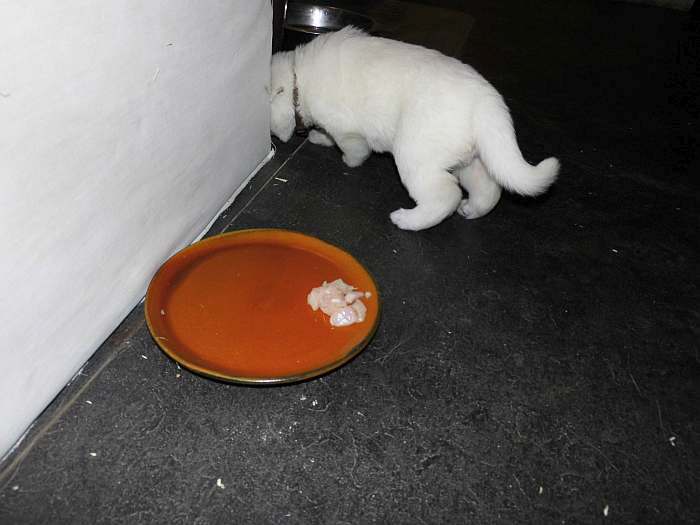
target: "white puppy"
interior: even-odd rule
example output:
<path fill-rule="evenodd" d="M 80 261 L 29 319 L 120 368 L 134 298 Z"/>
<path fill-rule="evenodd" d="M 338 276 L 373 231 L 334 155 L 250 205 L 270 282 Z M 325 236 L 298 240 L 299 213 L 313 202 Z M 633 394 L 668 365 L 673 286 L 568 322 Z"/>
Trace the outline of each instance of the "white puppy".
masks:
<path fill-rule="evenodd" d="M 401 229 L 419 230 L 436 225 L 455 211 L 470 219 L 486 215 L 498 202 L 502 188 L 524 195 L 536 195 L 545 191 L 555 179 L 559 168 L 558 160 L 550 157 L 533 167 L 524 160 L 517 144 L 509 112 L 501 96 L 485 79 L 469 66 L 430 49 L 382 38 L 372 37 L 355 28 L 348 27 L 340 31 L 323 35 L 291 52 L 283 52 L 273 55 L 271 73 L 271 132 L 284 141 L 290 140 L 297 124 L 315 128 L 308 137 L 312 143 L 331 146 L 335 143 L 342 150 L 344 162 L 351 168 L 362 164 L 372 151 L 393 153 L 402 181 L 417 206 L 412 209 L 399 209 L 391 213 L 391 220 Z M 463 199 L 459 183 L 468 191 L 468 199 Z"/>

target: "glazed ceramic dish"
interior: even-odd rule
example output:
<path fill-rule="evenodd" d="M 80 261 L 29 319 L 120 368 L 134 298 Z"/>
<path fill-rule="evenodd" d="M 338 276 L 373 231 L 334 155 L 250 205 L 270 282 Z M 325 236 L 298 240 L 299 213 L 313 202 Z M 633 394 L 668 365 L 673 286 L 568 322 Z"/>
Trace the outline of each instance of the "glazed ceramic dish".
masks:
<path fill-rule="evenodd" d="M 177 253 L 162 266 L 151 281 L 146 297 L 145 314 L 151 334 L 164 352 L 190 370 L 217 379 L 234 382 L 264 384 L 295 382 L 323 374 L 343 365 L 363 350 L 376 330 L 379 317 L 379 295 L 376 284 L 365 268 L 347 252 L 316 238 L 292 231 L 273 229 L 258 229 L 232 232 L 205 239 Z M 339 278 L 371 296 L 363 301 L 367 307 L 367 318 L 362 322 L 346 327 L 332 327 L 327 316 L 319 310 L 313 311 L 306 302 L 310 289 Z"/>

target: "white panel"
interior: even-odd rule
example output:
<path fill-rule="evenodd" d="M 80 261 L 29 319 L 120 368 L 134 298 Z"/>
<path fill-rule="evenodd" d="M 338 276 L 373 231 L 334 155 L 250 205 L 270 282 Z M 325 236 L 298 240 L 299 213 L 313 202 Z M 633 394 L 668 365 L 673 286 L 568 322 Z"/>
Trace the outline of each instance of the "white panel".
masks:
<path fill-rule="evenodd" d="M 269 113 L 265 85 L 268 81 L 271 33 L 270 0 L 189 1 L 181 0 L 114 0 L 107 2 L 68 0 L 0 1 L 0 272 L 0 357 L 4 366 L 0 388 L 0 455 L 9 447 L 141 298 L 151 276 L 165 258 L 194 239 L 269 150 Z"/>

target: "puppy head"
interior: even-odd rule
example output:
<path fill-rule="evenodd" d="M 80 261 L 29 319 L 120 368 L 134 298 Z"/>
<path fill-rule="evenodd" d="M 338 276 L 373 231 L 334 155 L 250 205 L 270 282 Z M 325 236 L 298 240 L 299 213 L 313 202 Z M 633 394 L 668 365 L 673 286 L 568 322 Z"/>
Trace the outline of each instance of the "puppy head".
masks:
<path fill-rule="evenodd" d="M 271 132 L 284 142 L 288 141 L 294 132 L 295 126 L 295 111 L 293 99 L 293 89 L 294 85 L 292 65 L 292 52 L 277 53 L 272 57 L 271 70 L 271 78 L 269 91 L 271 108 Z"/>

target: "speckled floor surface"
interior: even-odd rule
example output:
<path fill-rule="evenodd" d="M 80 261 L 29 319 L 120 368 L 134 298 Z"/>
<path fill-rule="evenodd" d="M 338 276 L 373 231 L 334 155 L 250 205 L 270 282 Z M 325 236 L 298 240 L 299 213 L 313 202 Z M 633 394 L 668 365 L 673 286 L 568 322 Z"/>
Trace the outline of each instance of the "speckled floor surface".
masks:
<path fill-rule="evenodd" d="M 474 22 L 461 55 L 500 88 L 511 107 L 522 149 L 532 162 L 554 153 L 563 161 L 561 179 L 547 196 L 535 201 L 506 196 L 489 216 L 473 222 L 454 216 L 435 228 L 419 233 L 399 231 L 387 220 L 390 210 L 412 204 L 400 183 L 390 156 L 374 155 L 360 169 L 345 168 L 338 152 L 297 140 L 279 147 L 278 153 L 214 227 L 211 233 L 247 227 L 287 227 L 318 236 L 351 251 L 371 269 L 383 294 L 384 310 L 379 330 L 365 352 L 343 368 L 320 379 L 285 387 L 251 388 L 218 383 L 181 370 L 154 345 L 138 307 L 39 420 L 21 447 L 0 466 L 0 523 L 303 523 L 697 523 L 700 519 L 700 391 L 699 194 L 698 20 L 690 15 L 626 4 L 552 1 L 511 3 L 478 1 L 465 10 Z"/>

